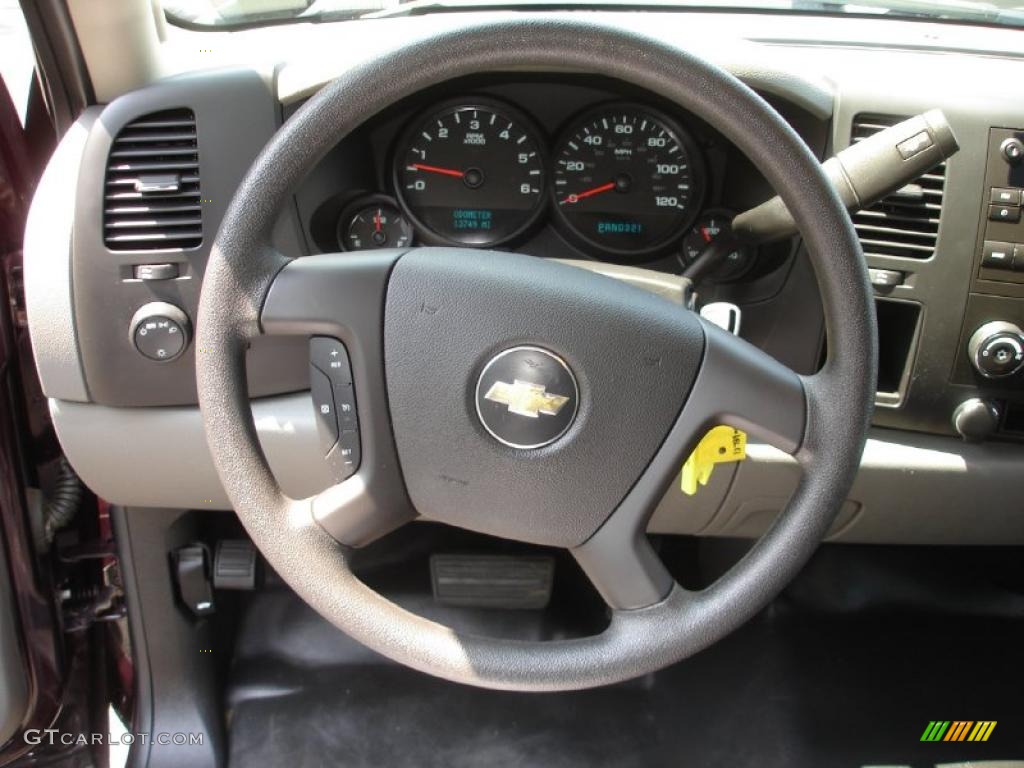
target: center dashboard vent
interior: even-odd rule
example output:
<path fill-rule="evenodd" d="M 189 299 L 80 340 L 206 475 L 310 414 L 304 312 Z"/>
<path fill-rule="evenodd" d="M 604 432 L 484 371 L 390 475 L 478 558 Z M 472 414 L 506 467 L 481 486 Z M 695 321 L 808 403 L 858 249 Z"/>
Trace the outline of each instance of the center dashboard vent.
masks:
<path fill-rule="evenodd" d="M 202 243 L 202 226 L 198 150 L 195 114 L 189 109 L 173 109 L 143 116 L 126 125 L 114 139 L 109 156 L 105 182 L 104 215 L 104 242 L 108 249 L 140 251 L 195 248 Z"/>
<path fill-rule="evenodd" d="M 852 218 L 863 249 L 867 256 L 881 255 L 917 259 L 929 259 L 934 253 L 937 242 L 946 175 L 946 163 L 941 163 L 918 179 L 869 207 L 854 214 Z M 859 114 L 853 120 L 851 143 L 856 143 L 908 118 L 902 116 Z"/>

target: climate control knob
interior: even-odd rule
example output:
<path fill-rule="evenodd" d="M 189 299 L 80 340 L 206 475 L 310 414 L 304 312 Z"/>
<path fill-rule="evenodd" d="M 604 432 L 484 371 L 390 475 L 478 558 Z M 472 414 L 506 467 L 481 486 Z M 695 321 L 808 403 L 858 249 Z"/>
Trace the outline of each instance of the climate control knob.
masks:
<path fill-rule="evenodd" d="M 971 337 L 968 344 L 968 354 L 973 367 L 984 377 L 994 379 L 1006 378 L 1019 372 L 1024 366 L 1024 332 L 1015 324 L 1002 321 L 987 322 L 977 329 Z"/>
<path fill-rule="evenodd" d="M 189 344 L 191 333 L 191 326 L 188 316 L 179 308 L 166 302 L 151 302 L 141 307 L 132 318 L 129 335 L 131 342 L 137 351 L 148 359 L 158 362 L 167 362 L 175 359 L 183 353 Z"/>

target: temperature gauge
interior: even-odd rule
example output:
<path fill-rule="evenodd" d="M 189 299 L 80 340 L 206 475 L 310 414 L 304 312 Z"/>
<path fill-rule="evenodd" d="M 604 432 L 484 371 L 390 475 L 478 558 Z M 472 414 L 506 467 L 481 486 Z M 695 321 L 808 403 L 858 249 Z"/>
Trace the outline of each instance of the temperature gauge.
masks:
<path fill-rule="evenodd" d="M 366 250 L 384 248 L 398 248 L 410 245 L 413 233 L 411 225 L 394 204 L 388 201 L 364 201 L 346 210 L 339 220 L 338 231 L 339 244 L 346 250 Z"/>
<path fill-rule="evenodd" d="M 680 255 L 680 260 L 684 268 L 690 266 L 700 255 L 704 249 L 708 245 L 724 231 L 728 231 L 733 215 L 725 211 L 703 213 L 684 238 Z M 755 251 L 753 247 L 741 246 L 727 255 L 718 267 L 710 273 L 710 278 L 719 282 L 726 282 L 738 279 L 748 272 L 754 263 Z"/>

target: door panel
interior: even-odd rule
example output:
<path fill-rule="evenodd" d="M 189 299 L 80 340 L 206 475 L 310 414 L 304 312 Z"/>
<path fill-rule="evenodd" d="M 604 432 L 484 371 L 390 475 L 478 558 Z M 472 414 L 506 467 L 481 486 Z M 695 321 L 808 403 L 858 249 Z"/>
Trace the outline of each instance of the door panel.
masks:
<path fill-rule="evenodd" d="M 0 744 L 4 743 L 15 733 L 27 714 L 28 700 L 28 683 L 25 673 L 25 666 L 19 642 L 19 633 L 12 592 L 10 585 L 10 573 L 7 566 L 6 544 L 0 531 Z"/>

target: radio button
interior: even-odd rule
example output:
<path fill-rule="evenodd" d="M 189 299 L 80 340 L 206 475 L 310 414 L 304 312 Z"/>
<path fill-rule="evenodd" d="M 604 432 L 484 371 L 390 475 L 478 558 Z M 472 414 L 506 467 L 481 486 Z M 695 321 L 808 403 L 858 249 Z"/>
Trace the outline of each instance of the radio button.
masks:
<path fill-rule="evenodd" d="M 1013 223 L 1019 222 L 1021 217 L 1021 208 L 1018 206 L 996 205 L 989 205 L 988 216 L 989 220 Z"/>
<path fill-rule="evenodd" d="M 992 241 L 985 240 L 983 248 L 982 267 L 997 269 L 1011 269 L 1014 259 L 1014 245 L 1006 242 Z"/>
<path fill-rule="evenodd" d="M 1021 194 L 1022 190 L 1018 188 L 1007 188 L 993 187 L 990 191 L 990 202 L 997 205 L 1016 206 L 1021 205 Z"/>

